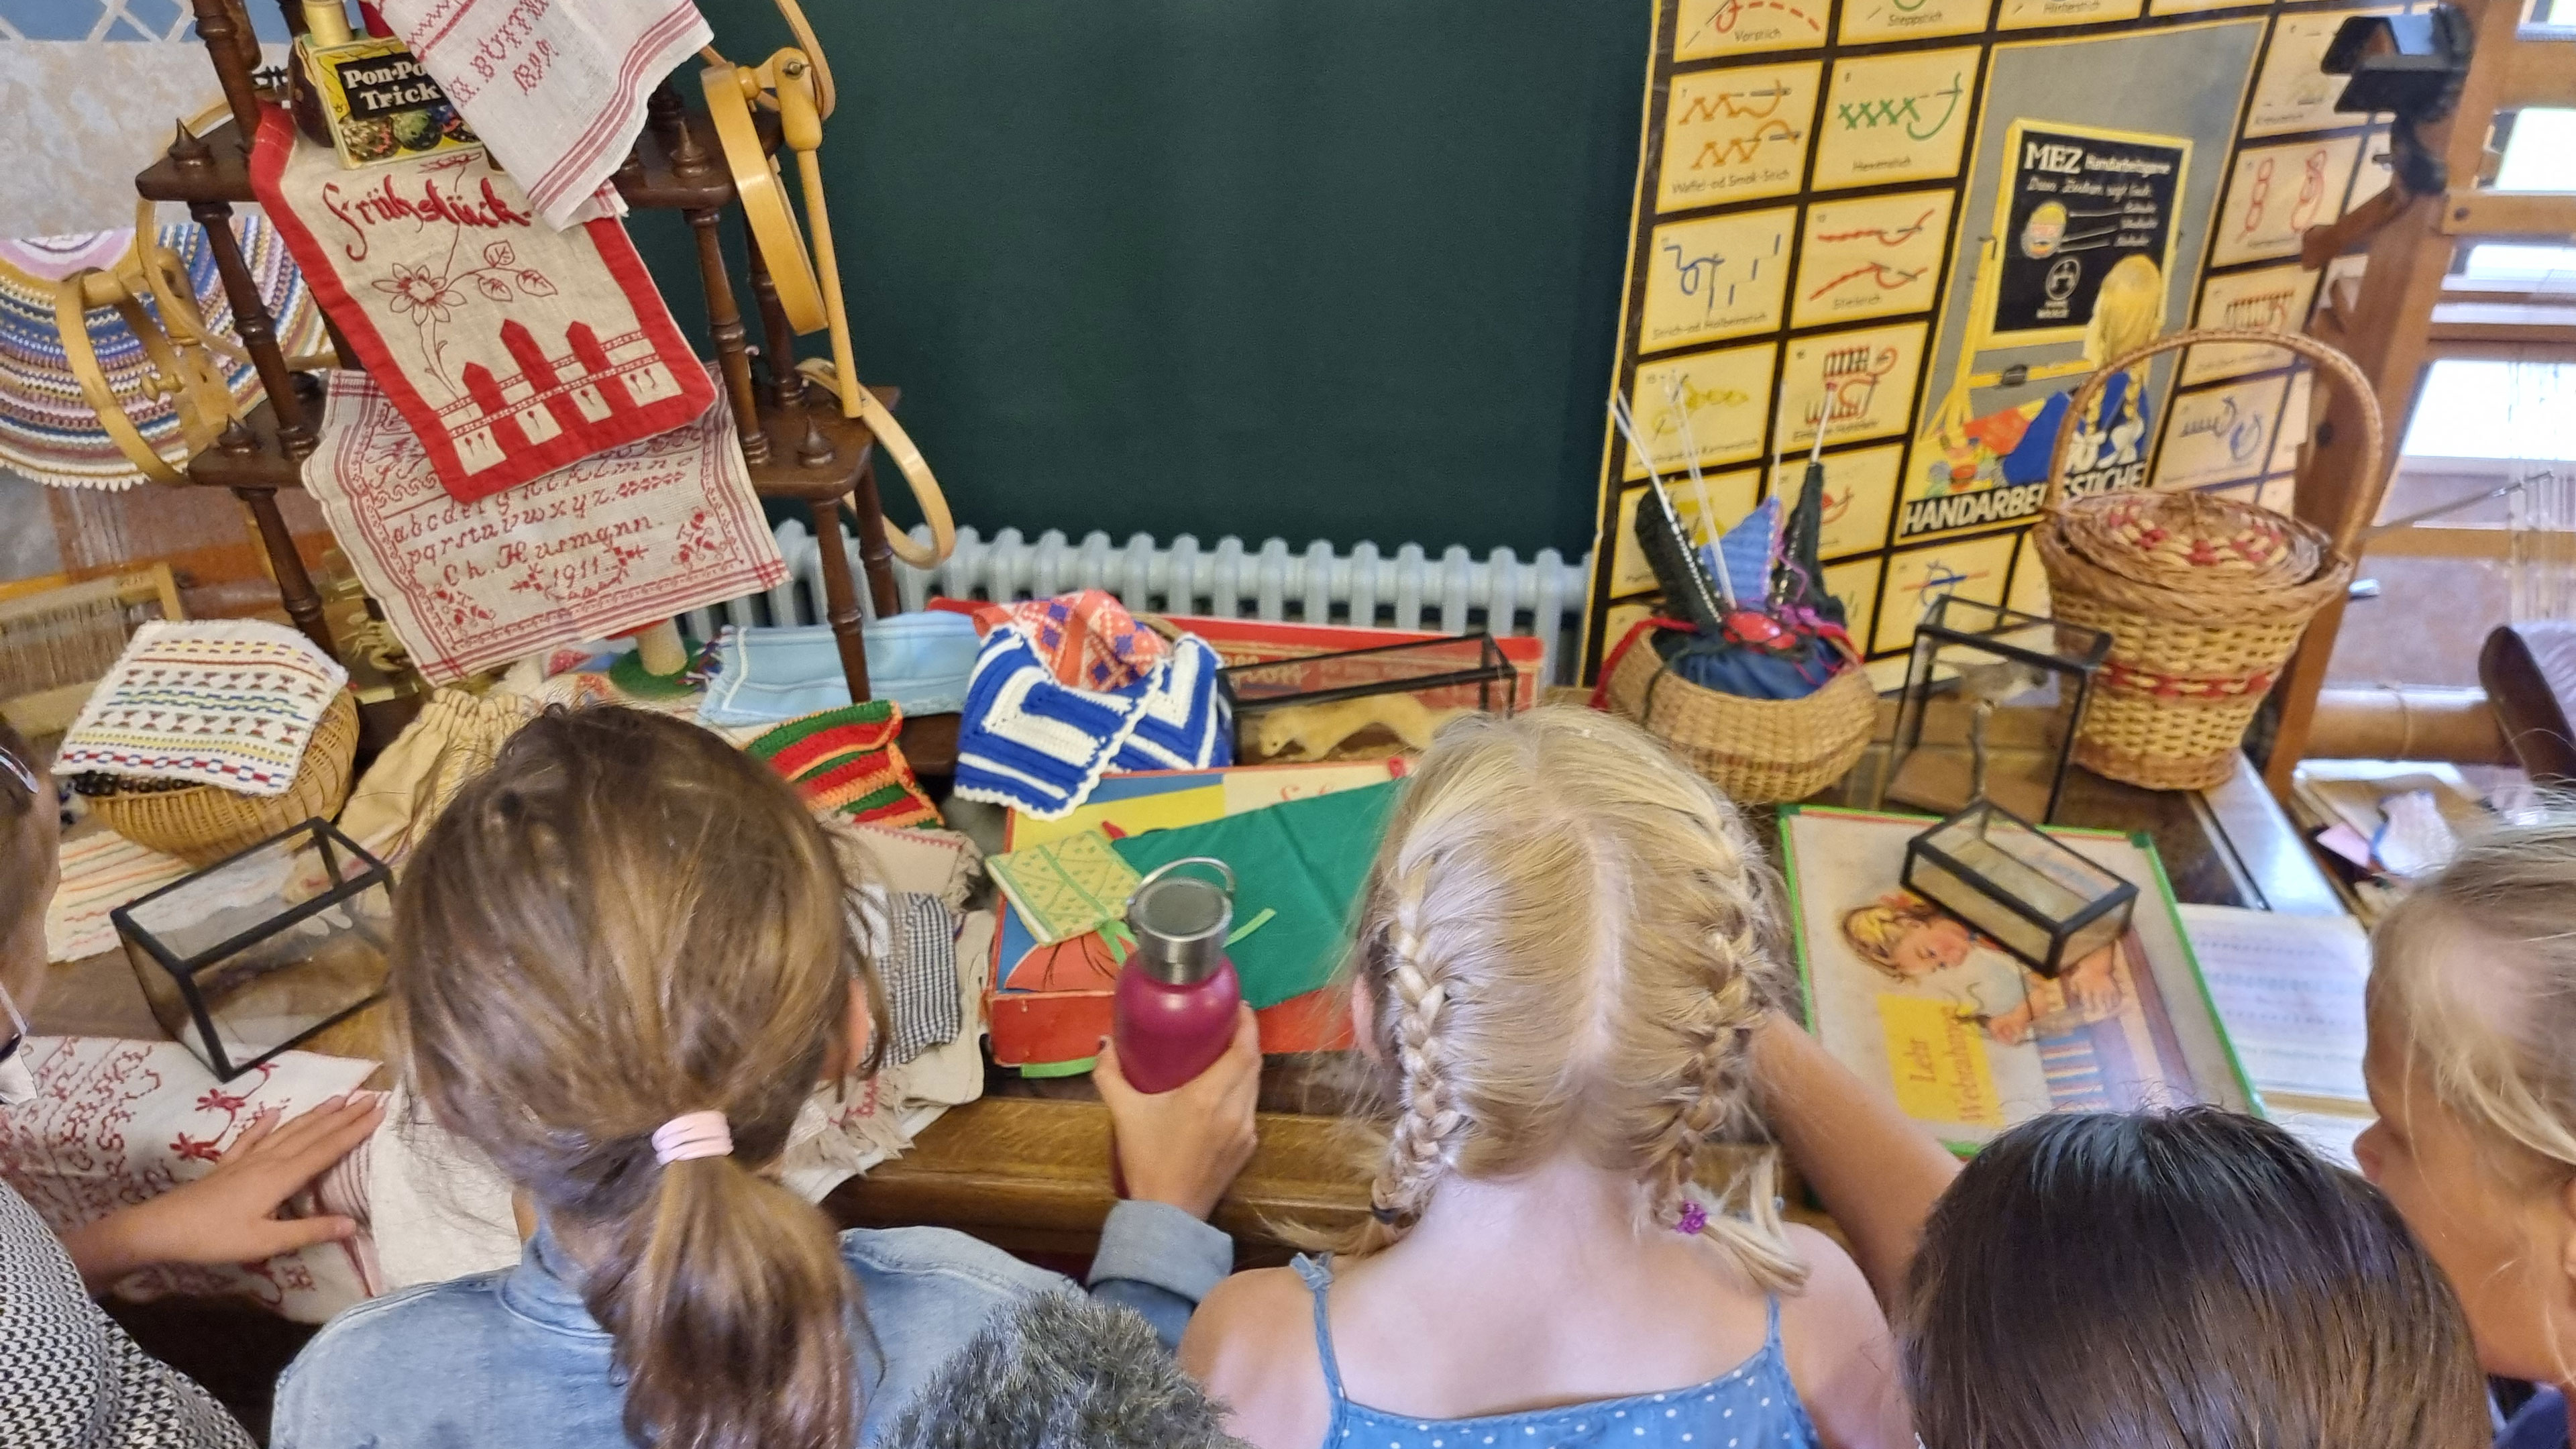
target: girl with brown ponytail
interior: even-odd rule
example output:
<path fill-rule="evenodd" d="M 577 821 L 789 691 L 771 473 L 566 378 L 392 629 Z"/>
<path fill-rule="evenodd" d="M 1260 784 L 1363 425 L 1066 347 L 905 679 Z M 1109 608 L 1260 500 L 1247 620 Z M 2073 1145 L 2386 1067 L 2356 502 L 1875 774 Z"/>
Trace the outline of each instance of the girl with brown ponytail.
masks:
<path fill-rule="evenodd" d="M 1421 761 L 1372 868 L 1353 953 L 1355 1022 L 1391 1119 L 1384 1149 L 1372 1157 L 1375 1218 L 1334 1257 L 1230 1278 L 1203 1305 L 1182 1345 L 1183 1362 L 1235 1411 L 1231 1429 L 1264 1449 L 1618 1445 L 1626 1449 L 1780 1449 L 1911 1445 L 1884 1318 L 1852 1261 L 1822 1235 L 1780 1222 L 1770 1172 L 1709 1148 L 1753 1136 L 1747 1041 L 1782 984 L 1774 883 L 1733 807 L 1635 728 L 1596 712 L 1553 708 L 1450 725 Z"/>
<path fill-rule="evenodd" d="M 813 1085 L 867 1068 L 879 991 L 827 838 L 782 781 L 711 734 L 666 717 L 607 707 L 538 718 L 441 814 L 400 882 L 390 986 L 412 1088 L 438 1123 L 483 1151 L 536 1207 L 541 1223 L 517 1269 L 378 1298 L 335 1319 L 280 1381 L 276 1449 L 533 1444 L 579 1449 L 838 1449 L 874 1439 L 916 1388 L 1000 1307 L 1067 1282 L 944 1229 L 834 1232 L 822 1213 L 768 1176 Z M 1141 1102 L 1103 1065 L 1130 1191 L 1105 1227 L 1094 1291 L 1176 1326 L 1231 1263 L 1231 1242 L 1201 1219 L 1249 1152 L 1257 1056 L 1247 1018 L 1235 1052 L 1189 1087 Z"/>

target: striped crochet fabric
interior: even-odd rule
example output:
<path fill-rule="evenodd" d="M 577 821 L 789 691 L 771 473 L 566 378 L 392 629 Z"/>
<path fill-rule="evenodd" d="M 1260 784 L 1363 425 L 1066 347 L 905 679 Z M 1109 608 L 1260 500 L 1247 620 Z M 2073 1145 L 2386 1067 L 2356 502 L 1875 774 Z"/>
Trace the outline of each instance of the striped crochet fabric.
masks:
<path fill-rule="evenodd" d="M 1199 768 L 1232 764 L 1231 714 L 1216 684 L 1221 661 L 1205 640 L 1183 634 L 1141 679 L 1116 691 L 1089 690 L 1060 683 L 1055 664 L 1019 624 L 997 626 L 985 640 L 970 681 L 961 729 L 955 795 L 1012 807 L 1038 819 L 1058 819 L 1081 807 L 1104 773 Z"/>
<path fill-rule="evenodd" d="M 121 230 L 0 242 L 0 461 L 44 484 L 122 489 L 145 481 L 103 429 L 69 369 L 54 310 L 56 283 L 83 267 L 113 270 L 132 252 L 134 232 Z M 289 355 L 318 351 L 325 341 L 320 312 L 274 229 L 257 214 L 245 213 L 233 221 L 246 263 L 273 318 L 280 344 Z M 90 338 L 103 370 L 147 441 L 164 448 L 176 438 L 180 427 L 174 401 L 153 397 L 146 383 L 152 367 L 137 337 L 113 311 L 101 309 L 87 314 Z M 157 239 L 178 255 L 208 327 L 220 336 L 232 335 L 231 311 L 206 234 L 194 223 L 161 227 Z M 246 356 L 217 359 L 236 401 L 246 406 L 260 394 L 256 372 Z"/>
<path fill-rule="evenodd" d="M 289 789 L 320 717 L 347 682 L 346 669 L 298 631 L 258 620 L 144 623 L 90 697 L 64 738 L 54 769 L 64 775 L 94 772 L 129 778 L 210 784 L 251 796 L 275 796 Z"/>
<path fill-rule="evenodd" d="M 891 700 L 878 700 L 805 715 L 762 733 L 745 748 L 786 778 L 811 809 L 863 823 L 899 827 L 940 828 L 942 821 L 899 748 L 902 713 Z"/>

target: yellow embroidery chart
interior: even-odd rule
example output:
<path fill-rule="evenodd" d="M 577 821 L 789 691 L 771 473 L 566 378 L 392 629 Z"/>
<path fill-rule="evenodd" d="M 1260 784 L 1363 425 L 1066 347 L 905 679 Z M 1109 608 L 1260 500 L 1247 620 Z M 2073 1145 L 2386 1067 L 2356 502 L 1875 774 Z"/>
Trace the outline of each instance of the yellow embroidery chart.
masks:
<path fill-rule="evenodd" d="M 1682 0 L 1677 9 L 1674 59 L 1692 61 L 1822 45 L 1830 13 L 1830 0 Z"/>
<path fill-rule="evenodd" d="M 2340 218 L 2362 143 L 2358 135 L 2249 149 L 2238 156 L 2220 212 L 2220 224 L 2211 258 L 2212 265 L 2294 256 L 2306 228 Z"/>
<path fill-rule="evenodd" d="M 1821 66 L 1812 63 L 1735 67 L 1682 74 L 1673 78 L 1656 209 L 1666 212 L 1784 194 L 1797 191 L 1809 144 Z"/>
<path fill-rule="evenodd" d="M 1905 430 L 1920 373 L 1926 326 L 1919 322 L 1793 338 L 1788 346 L 1781 387 L 1785 450 L 1804 451 L 1812 446 L 1820 422 L 1828 445 L 1899 435 Z"/>
<path fill-rule="evenodd" d="M 1844 61 L 1835 66 L 1820 127 L 1824 135 L 1818 147 L 1814 189 L 1945 178 L 1957 173 L 1968 128 L 1968 113 L 1980 52 L 1975 46 L 1954 49 L 1904 53 Z"/>
<path fill-rule="evenodd" d="M 1750 460 L 1762 454 L 1766 405 L 1771 389 L 1775 344 L 1767 343 L 1674 357 L 1637 368 L 1631 401 L 1637 425 L 1658 470 L 1668 475 L 1685 470 L 1684 417 L 1702 469 Z M 1625 468 L 1630 479 L 1646 478 L 1645 460 L 1629 452 Z"/>
<path fill-rule="evenodd" d="M 1847 0 L 1838 36 L 1840 44 L 1953 36 L 1983 30 L 1995 0 Z"/>
<path fill-rule="evenodd" d="M 2288 379 L 2275 375 L 2179 396 L 2171 412 L 2166 440 L 2156 468 L 2154 486 L 2161 488 L 2199 488 L 2259 478 L 2271 453 Z"/>
<path fill-rule="evenodd" d="M 2306 364 L 2261 344 L 2203 347 L 2107 380 L 2094 416 L 2068 422 L 2072 396 L 2104 359 L 2196 323 L 2302 329 L 2321 289 L 2291 264 L 2303 227 L 2331 220 L 2386 180 L 2382 120 L 2333 112 L 2342 81 L 2316 75 L 2316 60 L 2339 22 L 2362 7 L 2279 0 L 1656 0 L 1612 389 L 1629 398 L 1658 469 L 1682 476 L 1682 416 L 1710 482 L 1710 509 L 1728 522 L 1773 496 L 1794 503 L 1810 443 L 1823 432 L 1820 564 L 1877 681 L 1897 679 L 1926 598 L 1951 589 L 1984 602 L 2045 603 L 2045 578 L 2023 539 L 2045 492 L 2047 461 L 2062 430 L 2079 429 L 2070 487 L 2080 492 L 2165 485 L 2283 498 L 2295 461 Z M 1645 467 L 1605 418 L 1582 668 L 1588 681 L 1624 627 L 1661 609 L 1659 588 L 1632 541 Z"/>
<path fill-rule="evenodd" d="M 2195 324 L 2202 328 L 2247 328 L 2295 332 L 2305 324 L 2319 277 L 2293 263 L 2219 275 L 2205 282 Z M 2181 372 L 2182 387 L 2288 366 L 2291 359 L 2285 349 L 2250 344 L 2200 345 L 2190 349 Z"/>
<path fill-rule="evenodd" d="M 1800 327 L 1926 312 L 1934 305 L 1939 266 L 1950 228 L 1955 196 L 1946 189 L 1860 199 L 1816 202 L 1807 208 L 1790 317 Z"/>
<path fill-rule="evenodd" d="M 1784 207 L 1661 224 L 1654 229 L 1640 337 L 1640 350 L 1657 351 L 1775 330 L 1780 324 L 1798 208 Z"/>

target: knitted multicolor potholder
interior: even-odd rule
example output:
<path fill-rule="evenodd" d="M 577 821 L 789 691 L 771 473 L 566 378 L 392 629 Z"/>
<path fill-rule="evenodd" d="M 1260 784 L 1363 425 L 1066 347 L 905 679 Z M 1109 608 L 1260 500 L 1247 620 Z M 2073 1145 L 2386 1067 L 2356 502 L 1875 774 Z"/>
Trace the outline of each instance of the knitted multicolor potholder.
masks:
<path fill-rule="evenodd" d="M 1103 692 L 1119 690 L 1143 678 L 1165 659 L 1167 647 L 1161 636 L 1137 622 L 1116 597 L 1096 588 L 1076 593 L 1023 601 L 1002 612 L 1005 620 L 1020 627 L 1052 668 L 1058 683 Z"/>
<path fill-rule="evenodd" d="M 748 753 L 766 762 L 792 785 L 811 809 L 863 823 L 900 827 L 940 828 L 942 818 L 921 788 L 898 743 L 902 714 L 891 700 L 878 700 L 805 715 L 762 733 L 746 747 Z"/>

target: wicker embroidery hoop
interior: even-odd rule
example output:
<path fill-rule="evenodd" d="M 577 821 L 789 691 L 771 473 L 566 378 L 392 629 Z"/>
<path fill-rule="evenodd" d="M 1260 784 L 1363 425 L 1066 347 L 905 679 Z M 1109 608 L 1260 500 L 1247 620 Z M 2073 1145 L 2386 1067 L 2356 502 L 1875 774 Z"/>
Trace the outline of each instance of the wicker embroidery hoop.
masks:
<path fill-rule="evenodd" d="M 2344 592 L 2354 569 L 2353 549 L 2360 529 L 2375 515 L 2384 488 L 2382 415 L 2367 379 L 2342 352 L 2301 335 L 2257 329 L 2203 329 L 2176 332 L 2109 362 L 2077 389 L 2053 452 L 2042 521 L 2032 534 L 2049 582 L 2054 616 L 2111 634 L 2113 644 L 2076 742 L 2075 759 L 2098 774 L 2153 789 L 2206 789 L 2229 777 L 2246 728 L 2317 612 Z M 2297 352 L 2358 400 L 2363 432 L 2359 472 L 2364 492 L 2332 538 L 2308 523 L 2244 503 L 2195 492 L 2126 491 L 2073 500 L 2063 497 L 2076 426 L 2113 376 L 2158 354 L 2202 344 L 2257 344 Z"/>

